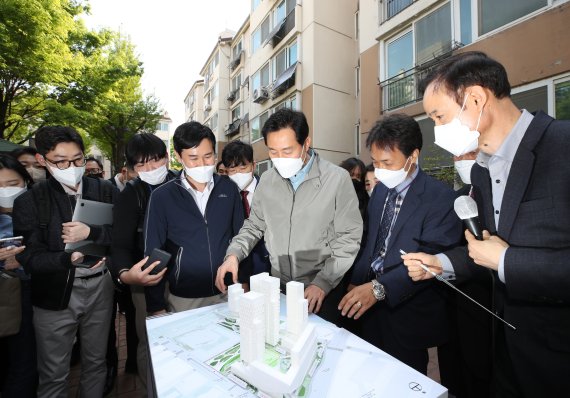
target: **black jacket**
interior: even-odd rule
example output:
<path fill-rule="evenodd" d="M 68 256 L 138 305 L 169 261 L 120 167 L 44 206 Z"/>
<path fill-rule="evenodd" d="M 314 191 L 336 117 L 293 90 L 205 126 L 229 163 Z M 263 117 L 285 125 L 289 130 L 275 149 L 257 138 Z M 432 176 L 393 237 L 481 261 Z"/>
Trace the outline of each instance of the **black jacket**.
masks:
<path fill-rule="evenodd" d="M 204 217 L 201 213 L 191 193 L 185 188 L 181 179 L 186 177 L 182 176 L 159 187 L 152 194 L 148 206 L 148 211 L 145 224 L 145 254 L 150 255 L 154 248 L 164 249 L 172 254 L 167 273 L 158 285 L 145 288 L 147 308 L 148 312 L 155 312 L 166 308 L 164 289 L 168 279 L 170 292 L 179 297 L 189 298 L 208 297 L 221 293 L 214 285 L 218 267 L 222 264 L 230 241 L 239 232 L 244 220 L 242 201 L 235 184 L 227 178 L 214 175 L 214 186 L 208 200 Z"/>
<path fill-rule="evenodd" d="M 66 309 L 69 302 L 75 274 L 75 268 L 71 262 L 71 254 L 64 251 L 65 245 L 62 239 L 62 223 L 72 221 L 73 209 L 70 199 L 59 182 L 53 178 L 39 184 L 47 184 L 50 199 L 51 211 L 49 222 L 46 229 L 40 227 L 38 206 L 34 197 L 37 187 L 25 193 L 15 200 L 13 212 L 13 222 L 15 235 L 23 235 L 26 249 L 15 257 L 30 275 L 32 280 L 32 305 L 51 310 L 61 310 Z M 100 184 L 111 184 L 104 180 L 83 177 L 83 199 L 97 201 L 102 201 Z M 98 244 L 107 245 L 111 243 L 111 226 L 92 226 L 88 240 L 92 240 Z M 116 197 L 118 190 L 110 185 L 113 202 Z"/>
<path fill-rule="evenodd" d="M 570 151 L 570 122 L 556 120 L 539 111 L 529 126 L 516 152 L 509 174 L 500 210 L 499 227 L 495 226 L 491 180 L 488 170 L 476 164 L 472 168 L 471 178 L 479 211 L 479 219 L 483 228 L 498 236 L 509 244 L 504 261 L 505 284 L 501 282 L 496 272 L 494 288 L 495 310 L 518 329 L 514 331 L 499 323 L 495 323 L 496 327 L 504 328 L 506 347 L 511 358 L 516 377 L 524 397 L 549 396 L 567 396 L 567 379 L 570 372 L 570 281 L 570 169 L 567 164 Z M 458 276 L 470 276 L 484 268 L 474 264 L 464 247 L 445 253 L 449 257 Z"/>
<path fill-rule="evenodd" d="M 151 192 L 162 184 L 156 186 L 152 186 L 138 178 L 131 181 L 125 185 L 125 189 L 119 194 L 113 209 L 113 227 L 112 234 L 111 255 L 112 261 L 110 269 L 114 277 L 114 281 L 118 277 L 118 273 L 121 269 L 130 268 L 144 257 L 144 238 L 142 229 L 144 226 L 144 220 Z M 169 170 L 165 182 L 169 181 L 177 177 L 177 173 Z M 140 199 L 137 191 L 139 188 L 146 193 L 146 197 Z"/>

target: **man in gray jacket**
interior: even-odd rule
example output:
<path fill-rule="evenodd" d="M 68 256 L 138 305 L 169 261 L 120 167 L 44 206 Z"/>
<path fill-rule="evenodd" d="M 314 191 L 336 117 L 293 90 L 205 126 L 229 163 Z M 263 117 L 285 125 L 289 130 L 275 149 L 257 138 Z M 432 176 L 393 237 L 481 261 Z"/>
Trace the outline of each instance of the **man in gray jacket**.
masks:
<path fill-rule="evenodd" d="M 300 112 L 282 109 L 271 116 L 263 126 L 262 133 L 272 161 L 275 167 L 262 175 L 252 203 L 250 215 L 227 249 L 225 260 L 218 270 L 215 284 L 222 292 L 226 290 L 224 275 L 230 271 L 236 283 L 239 263 L 246 258 L 258 241 L 264 237 L 271 264 L 271 274 L 281 279 L 282 289 L 287 282 L 294 280 L 305 283 L 305 296 L 309 303 L 309 312 L 319 313 L 324 318 L 333 321 L 338 314 L 337 306 L 342 294 L 329 294 L 339 284 L 347 270 L 351 267 L 360 248 L 363 224 L 358 207 L 358 201 L 349 174 L 344 170 L 323 159 L 310 147 L 309 129 L 305 116 Z"/>

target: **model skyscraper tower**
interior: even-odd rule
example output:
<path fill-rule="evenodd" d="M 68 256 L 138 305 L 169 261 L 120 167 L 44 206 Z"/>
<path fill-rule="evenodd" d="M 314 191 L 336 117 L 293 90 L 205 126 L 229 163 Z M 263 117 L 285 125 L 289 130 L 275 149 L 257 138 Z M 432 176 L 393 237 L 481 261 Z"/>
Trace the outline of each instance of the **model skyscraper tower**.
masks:
<path fill-rule="evenodd" d="M 264 354 L 265 350 L 261 350 L 261 344 L 265 345 L 265 341 L 273 345 L 273 341 L 278 341 L 279 331 L 279 280 L 264 273 L 251 278 L 251 291 L 240 296 L 231 296 L 239 299 L 240 349 L 241 361 L 232 364 L 232 373 L 269 395 L 279 397 L 283 395 L 292 393 L 300 387 L 315 357 L 317 346 L 316 334 L 314 325 L 308 323 L 308 304 L 304 296 L 304 284 L 297 282 L 288 282 L 286 286 L 287 294 L 287 330 L 282 334 L 281 343 L 286 352 L 280 359 L 290 361 L 290 366 L 285 367 L 270 365 L 264 362 Z"/>
<path fill-rule="evenodd" d="M 265 342 L 273 346 L 277 345 L 279 341 L 280 313 L 280 281 L 278 278 L 272 277 L 267 273 L 262 273 L 250 277 L 250 283 L 251 291 L 263 294 L 264 296 L 265 320 Z"/>

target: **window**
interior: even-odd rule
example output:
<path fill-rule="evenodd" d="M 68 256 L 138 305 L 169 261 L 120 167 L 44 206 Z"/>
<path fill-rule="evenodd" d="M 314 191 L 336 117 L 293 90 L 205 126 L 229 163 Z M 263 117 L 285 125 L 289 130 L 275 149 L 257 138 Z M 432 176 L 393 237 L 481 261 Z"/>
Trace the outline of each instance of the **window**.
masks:
<path fill-rule="evenodd" d="M 231 90 L 234 94 L 235 99 L 234 100 L 234 101 L 239 99 L 241 90 L 240 91 L 241 83 L 241 73 L 238 74 L 232 78 L 231 85 Z"/>
<path fill-rule="evenodd" d="M 274 107 L 274 111 L 276 111 L 285 108 L 296 110 L 296 95 L 293 95 L 285 100 Z"/>
<path fill-rule="evenodd" d="M 460 0 L 460 40 L 463 45 L 471 44 L 472 40 L 472 29 L 471 6 L 471 0 Z"/>
<path fill-rule="evenodd" d="M 212 94 L 211 98 L 212 102 L 215 98 L 217 98 L 219 94 L 219 83 L 220 82 L 216 81 L 211 90 Z"/>
<path fill-rule="evenodd" d="M 256 175 L 260 176 L 265 172 L 271 168 L 272 168 L 272 164 L 270 160 L 266 160 L 264 161 L 258 162 L 256 163 L 255 172 Z"/>
<path fill-rule="evenodd" d="M 259 27 L 253 32 L 252 37 L 252 53 L 254 53 L 260 48 L 262 43 L 268 38 L 270 30 L 270 19 L 268 15 L 263 21 Z"/>
<path fill-rule="evenodd" d="M 486 0 L 479 0 L 479 34 L 482 35 L 518 19 L 539 9 L 548 5 L 548 0 L 524 0 L 508 1 Z"/>
<path fill-rule="evenodd" d="M 296 41 L 288 47 L 283 50 L 275 56 L 274 61 L 274 69 L 273 80 L 275 80 L 288 68 L 293 65 L 297 63 L 297 43 Z"/>
<path fill-rule="evenodd" d="M 380 12 L 383 17 L 383 22 L 395 16 L 414 2 L 414 0 L 389 0 L 385 1 L 378 2 L 381 8 Z"/>
<path fill-rule="evenodd" d="M 169 124 L 165 122 L 159 122 L 157 126 L 157 130 L 162 131 L 169 131 Z"/>
<path fill-rule="evenodd" d="M 209 122 L 210 127 L 212 131 L 216 131 L 218 126 L 218 115 L 216 112 L 211 118 Z"/>
<path fill-rule="evenodd" d="M 233 60 L 237 59 L 240 54 L 242 50 L 242 40 L 240 40 L 232 49 L 232 60 Z"/>
<path fill-rule="evenodd" d="M 267 62 L 261 69 L 256 72 L 253 76 L 252 92 L 259 89 L 260 87 L 264 87 L 269 85 L 270 67 L 270 62 Z"/>
<path fill-rule="evenodd" d="M 273 26 L 275 27 L 278 25 L 285 19 L 286 15 L 286 5 L 284 0 L 275 8 L 274 13 L 274 19 Z"/>
<path fill-rule="evenodd" d="M 251 142 L 258 141 L 261 137 L 261 129 L 269 117 L 269 111 L 266 111 L 259 116 L 251 120 Z"/>
<path fill-rule="evenodd" d="M 435 11 L 427 15 L 416 22 L 414 32 L 415 36 L 416 54 L 416 64 L 421 64 L 450 49 L 452 41 L 451 8 L 451 4 L 449 2 Z"/>
<path fill-rule="evenodd" d="M 253 11 L 260 5 L 261 1 L 262 0 L 252 0 L 252 11 Z"/>
<path fill-rule="evenodd" d="M 546 85 L 539 87 L 512 94 L 511 98 L 515 105 L 520 109 L 525 109 L 530 112 L 533 112 L 541 110 L 548 113 L 548 90 Z"/>
<path fill-rule="evenodd" d="M 555 84 L 554 88 L 555 96 L 555 115 L 557 119 L 570 120 L 570 81 L 566 81 Z"/>
<path fill-rule="evenodd" d="M 231 121 L 229 122 L 232 122 L 238 119 L 240 119 L 241 115 L 241 108 L 239 105 L 231 111 Z"/>

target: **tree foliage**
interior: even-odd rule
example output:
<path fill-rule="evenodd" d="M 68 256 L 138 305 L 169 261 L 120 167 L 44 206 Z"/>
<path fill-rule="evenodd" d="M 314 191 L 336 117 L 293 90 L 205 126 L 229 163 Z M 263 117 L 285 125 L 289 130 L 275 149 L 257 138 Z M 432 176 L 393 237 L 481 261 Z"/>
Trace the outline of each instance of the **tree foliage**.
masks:
<path fill-rule="evenodd" d="M 117 33 L 107 29 L 92 31 L 86 28 L 81 17 L 88 9 L 87 3 L 79 0 L 1 0 L 0 5 L 0 137 L 16 142 L 23 142 L 30 138 L 35 130 L 43 125 L 52 124 L 71 125 L 80 131 L 88 143 L 94 142 L 111 161 L 116 170 L 123 164 L 124 145 L 131 136 L 139 132 L 154 132 L 161 113 L 158 101 L 152 97 L 145 97 L 141 88 L 143 69 L 132 43 Z"/>

